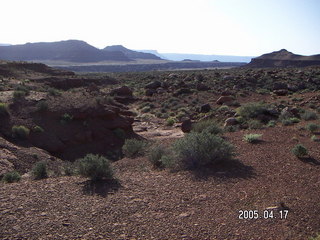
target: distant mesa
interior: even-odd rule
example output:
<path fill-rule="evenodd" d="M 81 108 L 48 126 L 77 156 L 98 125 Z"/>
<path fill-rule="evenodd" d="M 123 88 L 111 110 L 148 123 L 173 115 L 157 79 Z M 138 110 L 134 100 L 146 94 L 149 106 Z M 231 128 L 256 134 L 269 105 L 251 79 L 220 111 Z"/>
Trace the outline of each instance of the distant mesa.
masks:
<path fill-rule="evenodd" d="M 320 54 L 317 55 L 307 56 L 298 55 L 288 51 L 285 49 L 281 49 L 281 50 L 270 53 L 265 54 L 256 58 L 253 58 L 249 64 L 245 65 L 245 67 L 263 68 L 268 67 L 304 67 L 318 65 L 320 66 Z"/>
<path fill-rule="evenodd" d="M 161 59 L 152 54 L 141 53 L 127 49 L 122 46 L 112 46 L 102 50 L 94 47 L 83 41 L 75 40 L 66 40 L 68 41 L 50 42 L 28 43 L 21 45 L 0 46 L 0 59 L 4 60 L 19 61 L 60 61 L 80 63 L 89 63 L 107 61 L 131 61 L 136 58 L 153 59 Z"/>
<path fill-rule="evenodd" d="M 107 46 L 106 48 L 102 49 L 107 52 L 122 52 L 127 58 L 132 59 L 147 59 L 158 60 L 162 60 L 161 58 L 153 54 L 149 53 L 140 52 L 131 50 L 126 48 L 121 45 L 115 45 L 111 46 Z"/>

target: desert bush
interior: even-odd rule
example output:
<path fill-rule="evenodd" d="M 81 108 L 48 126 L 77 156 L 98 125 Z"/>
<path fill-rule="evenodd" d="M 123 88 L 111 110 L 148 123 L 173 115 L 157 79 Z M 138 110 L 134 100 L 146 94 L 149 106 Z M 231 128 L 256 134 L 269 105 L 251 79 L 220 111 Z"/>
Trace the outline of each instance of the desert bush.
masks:
<path fill-rule="evenodd" d="M 245 119 L 248 119 L 255 118 L 262 114 L 267 110 L 267 106 L 265 104 L 258 102 L 254 102 L 250 103 L 247 103 L 240 107 L 236 110 L 238 114 L 239 115 Z"/>
<path fill-rule="evenodd" d="M 196 168 L 202 166 L 212 165 L 219 162 L 226 160 L 231 159 L 234 154 L 234 150 L 233 146 L 222 138 L 216 135 L 211 134 L 206 131 L 201 132 L 192 132 L 188 134 L 184 137 L 178 140 L 174 143 L 173 148 L 177 155 L 179 164 L 183 167 L 191 169 Z"/>
<path fill-rule="evenodd" d="M 15 125 L 12 128 L 12 133 L 13 137 L 20 139 L 25 139 L 29 136 L 30 132 L 30 130 L 26 127 L 22 125 L 19 126 Z"/>
<path fill-rule="evenodd" d="M 176 119 L 172 117 L 169 117 L 166 121 L 166 125 L 169 126 L 173 126 L 176 121 Z"/>
<path fill-rule="evenodd" d="M 305 111 L 301 116 L 302 119 L 307 121 L 312 120 L 316 120 L 318 117 L 316 113 L 311 111 Z"/>
<path fill-rule="evenodd" d="M 13 94 L 14 101 L 21 100 L 19 99 L 24 99 L 26 95 L 27 94 L 23 91 L 21 91 L 15 90 Z"/>
<path fill-rule="evenodd" d="M 24 92 L 24 95 L 28 95 L 30 91 L 28 87 L 23 85 L 19 85 L 15 87 L 15 91 Z"/>
<path fill-rule="evenodd" d="M 79 174 L 85 177 L 89 177 L 92 181 L 98 181 L 104 179 L 108 180 L 113 179 L 113 170 L 110 161 L 104 157 L 97 155 L 92 154 L 88 154 L 83 158 L 76 161 L 79 165 Z"/>
<path fill-rule="evenodd" d="M 77 172 L 76 167 L 75 165 L 77 164 L 70 162 L 65 162 L 62 166 L 62 171 L 63 175 L 67 176 L 71 176 L 76 174 Z"/>
<path fill-rule="evenodd" d="M 243 138 L 246 142 L 251 143 L 255 143 L 259 142 L 260 138 L 261 138 L 262 134 L 246 134 L 246 136 L 245 134 Z"/>
<path fill-rule="evenodd" d="M 293 122 L 288 118 L 284 119 L 281 120 L 282 125 L 287 126 L 293 125 Z"/>
<path fill-rule="evenodd" d="M 122 148 L 122 150 L 125 156 L 131 158 L 133 158 L 144 154 L 146 146 L 146 142 L 141 140 L 135 139 L 127 139 L 124 144 Z"/>
<path fill-rule="evenodd" d="M 3 116 L 5 116 L 9 114 L 7 104 L 3 103 L 0 103 L 0 117 Z"/>
<path fill-rule="evenodd" d="M 267 123 L 267 127 L 275 127 L 276 125 L 276 121 L 275 120 L 271 120 Z"/>
<path fill-rule="evenodd" d="M 309 131 L 313 133 L 314 132 L 318 131 L 320 128 L 320 126 L 314 123 L 310 123 L 306 125 L 306 129 Z"/>
<path fill-rule="evenodd" d="M 259 129 L 263 128 L 263 123 L 260 121 L 255 119 L 251 119 L 247 121 L 247 122 L 249 129 Z"/>
<path fill-rule="evenodd" d="M 10 171 L 12 172 L 5 173 L 2 179 L 3 182 L 10 183 L 16 182 L 20 181 L 21 177 L 19 173 L 16 171 Z"/>
<path fill-rule="evenodd" d="M 63 124 L 65 124 L 73 120 L 73 116 L 72 116 L 67 113 L 66 113 L 62 115 L 61 118 L 60 122 Z"/>
<path fill-rule="evenodd" d="M 209 119 L 207 120 L 203 120 L 196 123 L 192 125 L 192 131 L 200 133 L 204 131 L 208 132 L 212 134 L 218 134 L 222 133 L 222 130 L 214 120 Z"/>
<path fill-rule="evenodd" d="M 292 152 L 296 157 L 300 158 L 304 157 L 308 155 L 308 152 L 306 148 L 301 144 L 297 144 L 297 146 L 296 144 L 292 150 Z"/>
<path fill-rule="evenodd" d="M 61 94 L 61 92 L 57 89 L 53 88 L 49 88 L 48 91 L 49 95 L 54 96 L 60 96 Z"/>
<path fill-rule="evenodd" d="M 164 155 L 165 155 L 167 151 L 165 147 L 163 145 L 157 144 L 150 148 L 148 152 L 148 159 L 152 164 L 155 167 L 159 167 L 157 168 L 163 167 L 162 159 Z"/>
<path fill-rule="evenodd" d="M 311 140 L 315 142 L 319 142 L 320 140 L 316 135 L 312 135 Z"/>
<path fill-rule="evenodd" d="M 35 180 L 43 179 L 48 177 L 48 173 L 47 166 L 46 162 L 40 161 L 41 162 L 37 162 L 32 169 L 32 175 Z"/>

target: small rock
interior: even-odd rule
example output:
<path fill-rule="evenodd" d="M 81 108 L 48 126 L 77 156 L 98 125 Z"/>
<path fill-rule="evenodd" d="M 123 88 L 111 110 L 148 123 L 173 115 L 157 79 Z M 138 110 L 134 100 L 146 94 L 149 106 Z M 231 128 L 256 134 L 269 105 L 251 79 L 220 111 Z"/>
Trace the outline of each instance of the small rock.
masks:
<path fill-rule="evenodd" d="M 236 99 L 232 96 L 221 96 L 216 102 L 216 103 L 221 105 L 222 104 L 234 101 Z"/>
<path fill-rule="evenodd" d="M 231 126 L 239 124 L 238 123 L 237 119 L 233 117 L 229 117 L 231 118 L 227 118 L 225 121 L 224 126 L 226 127 L 227 126 Z"/>

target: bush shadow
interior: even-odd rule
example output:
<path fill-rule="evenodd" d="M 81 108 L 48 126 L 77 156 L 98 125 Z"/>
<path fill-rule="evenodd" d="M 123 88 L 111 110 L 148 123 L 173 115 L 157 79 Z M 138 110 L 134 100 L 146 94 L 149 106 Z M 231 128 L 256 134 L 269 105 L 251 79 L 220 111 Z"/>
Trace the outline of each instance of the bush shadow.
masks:
<path fill-rule="evenodd" d="M 303 157 L 298 159 L 301 160 L 303 162 L 313 165 L 320 165 L 320 161 L 310 156 L 308 157 Z"/>
<path fill-rule="evenodd" d="M 211 177 L 217 178 L 222 180 L 225 179 L 248 179 L 253 178 L 257 175 L 256 174 L 253 167 L 243 164 L 240 160 L 236 159 L 231 159 L 233 160 L 229 160 L 215 164 L 214 166 L 210 166 L 198 168 L 192 171 L 196 180 L 206 180 Z"/>
<path fill-rule="evenodd" d="M 118 191 L 118 189 L 122 187 L 120 181 L 116 179 L 112 179 L 114 180 L 104 180 L 96 181 L 88 180 L 84 182 L 81 183 L 82 186 L 82 190 L 85 195 L 98 195 L 102 197 L 106 197 L 108 194 L 112 194 L 117 191 Z"/>

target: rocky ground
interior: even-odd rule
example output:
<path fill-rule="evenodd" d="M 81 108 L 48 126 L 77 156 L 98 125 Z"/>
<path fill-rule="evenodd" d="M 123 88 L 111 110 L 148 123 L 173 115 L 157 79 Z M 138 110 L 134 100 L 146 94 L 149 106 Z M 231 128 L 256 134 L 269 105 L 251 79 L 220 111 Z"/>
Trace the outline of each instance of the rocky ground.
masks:
<path fill-rule="evenodd" d="M 74 75 L 64 72 L 45 72 L 24 67 L 17 69 L 2 62 L 2 78 L 0 96 L 1 102 L 6 104 L 8 111 L 1 115 L 0 168 L 1 175 L 14 169 L 23 174 L 21 181 L 16 183 L 0 183 L 0 239 L 308 239 L 320 233 L 320 152 L 317 132 L 312 133 L 305 128 L 308 123 L 319 124 L 319 120 L 305 118 L 306 111 L 317 114 L 320 108 L 319 97 L 320 72 L 318 68 L 290 69 L 239 69 L 192 72 L 162 72 L 111 74 L 107 76 L 97 75 Z M 149 142 L 159 141 L 165 145 L 169 145 L 186 134 L 179 129 L 187 120 L 195 122 L 205 119 L 214 119 L 225 128 L 224 138 L 236 147 L 234 160 L 219 164 L 212 168 L 202 168 L 192 171 L 183 170 L 177 171 L 155 169 L 146 157 L 129 158 L 123 157 L 120 151 L 125 138 L 140 135 Z M 59 171 L 63 162 L 75 159 L 91 152 L 102 154 L 117 161 L 113 162 L 116 180 L 93 183 L 85 178 L 77 176 L 63 176 Z M 271 108 L 258 117 L 259 126 L 240 119 L 236 110 L 239 106 L 264 100 Z M 40 160 L 46 160 L 50 166 L 50 177 L 42 180 L 32 180 L 29 172 L 33 164 Z M 24 139 L 19 139 L 11 133 L 13 125 L 24 125 L 30 129 L 30 135 Z M 308 156 L 300 159 L 293 155 L 291 150 L 298 142 L 308 149 Z M 261 140 L 254 145 L 243 140 L 243 136 L 249 133 L 262 134 Z M 242 211 L 257 211 L 259 219 L 242 219 Z M 28 89 L 22 98 L 15 99 L 14 92 L 26 90 L 22 86 Z M 39 111 L 39 102 L 45 102 L 47 107 Z M 44 131 L 34 131 L 34 126 L 40 126 Z M 286 121 L 297 117 L 300 123 Z M 271 121 L 275 121 L 274 128 L 267 125 Z M 269 212 L 268 219 L 264 214 Z"/>

